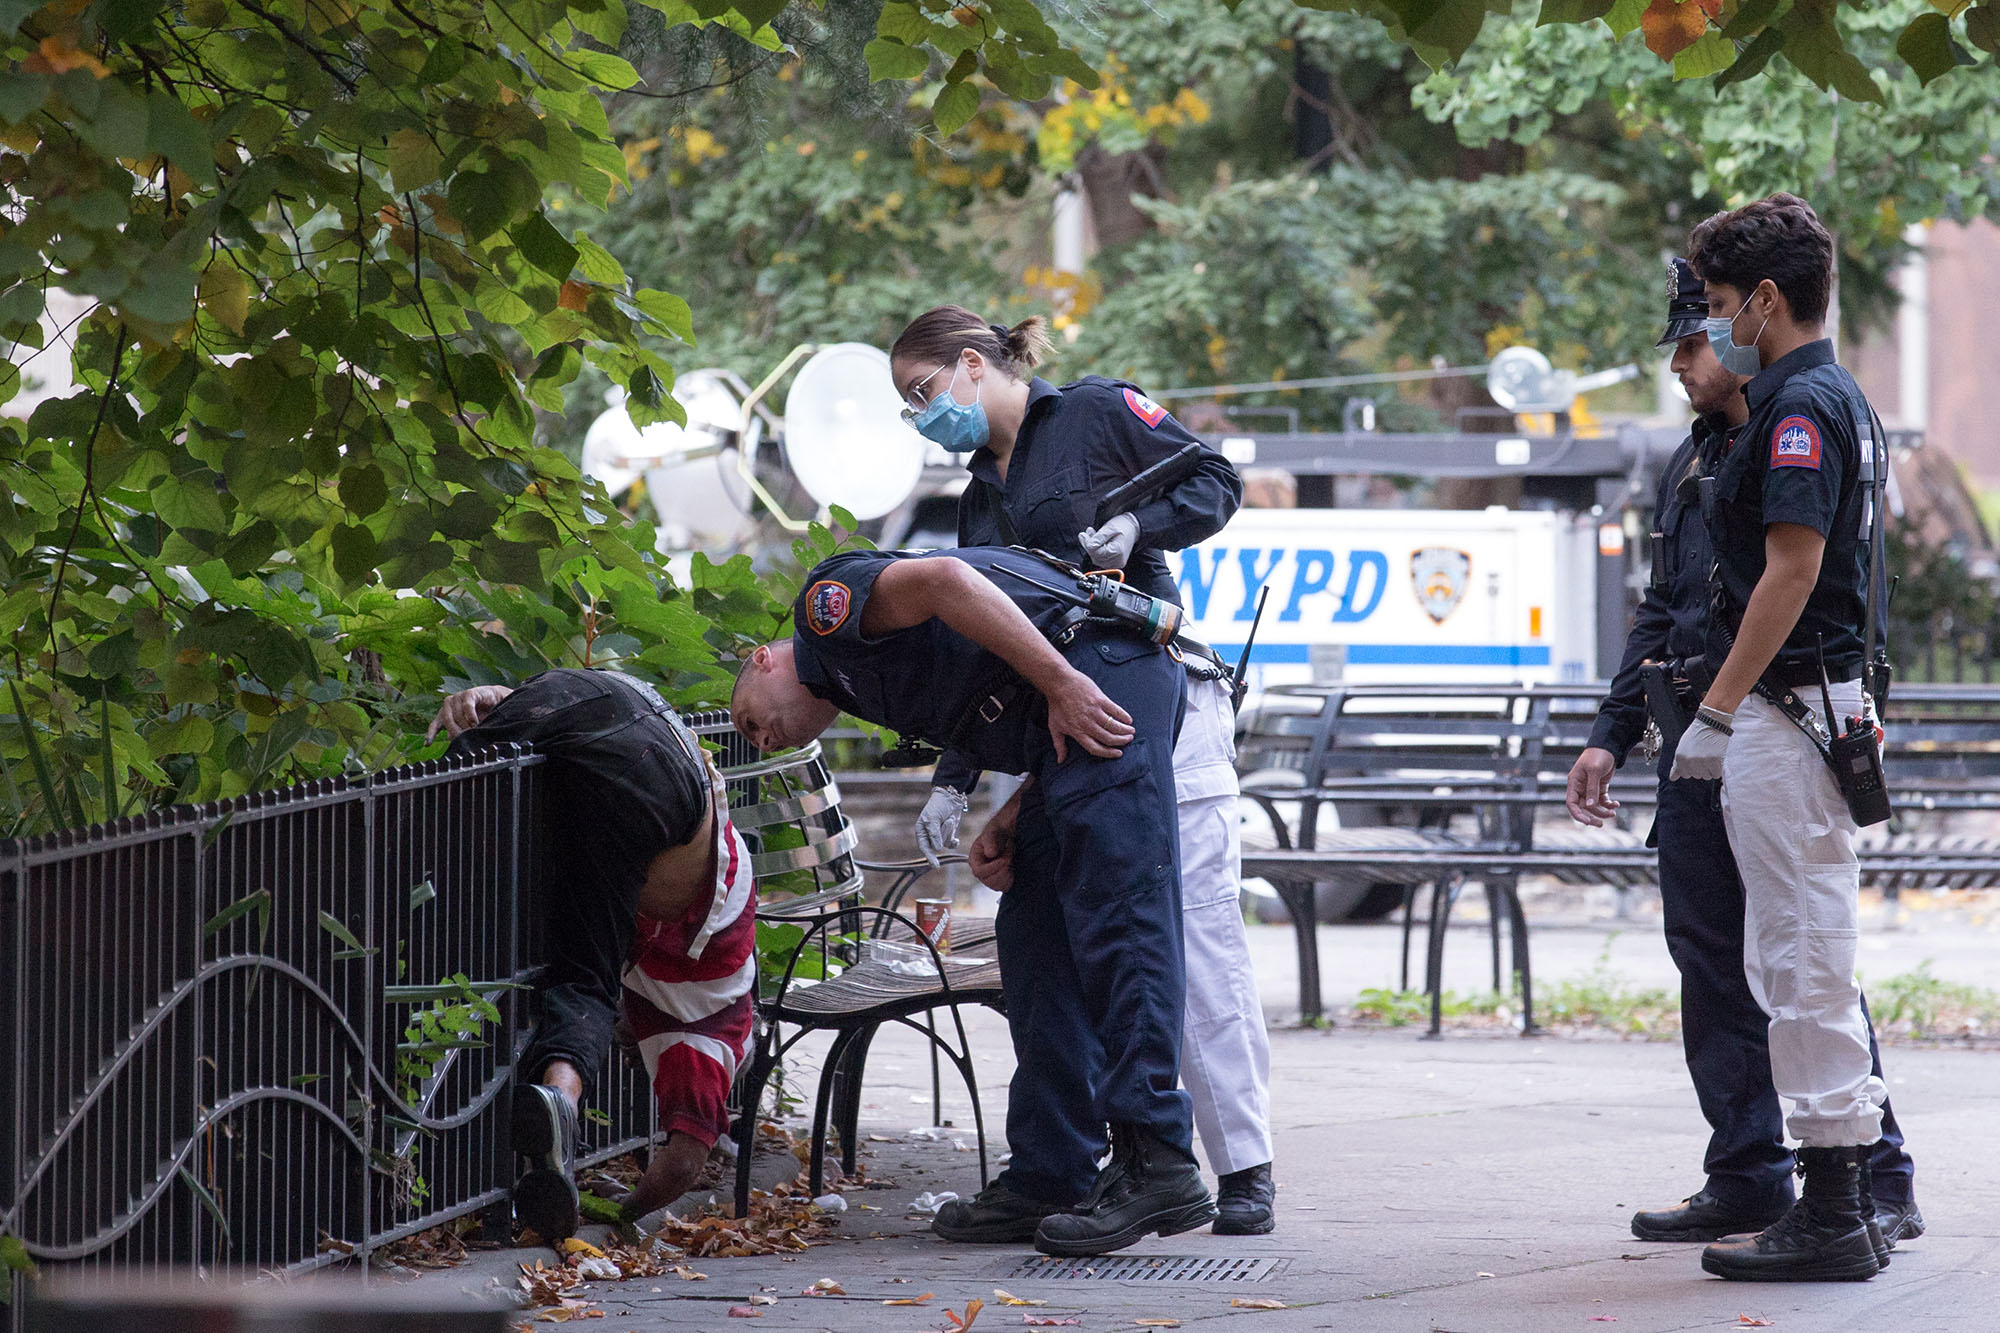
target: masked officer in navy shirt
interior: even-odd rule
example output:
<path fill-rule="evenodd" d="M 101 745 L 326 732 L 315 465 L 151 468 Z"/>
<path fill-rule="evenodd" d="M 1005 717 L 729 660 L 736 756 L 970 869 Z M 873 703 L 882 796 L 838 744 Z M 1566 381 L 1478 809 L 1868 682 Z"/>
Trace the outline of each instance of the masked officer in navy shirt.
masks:
<path fill-rule="evenodd" d="M 998 548 L 930 553 L 851 552 L 814 567 L 794 607 L 793 638 L 756 648 L 738 681 L 731 707 L 736 727 L 763 751 L 803 745 L 843 711 L 966 755 L 978 767 L 1029 774 L 1023 787 L 982 834 L 971 868 L 1004 893 L 997 939 L 1012 1031 L 1028 1026 L 1080 1053 L 1053 1073 L 1020 1068 L 1041 1113 L 1026 1127 L 1010 1119 L 1011 1163 L 999 1178 L 1046 1254 L 1095 1255 L 1211 1223 L 1216 1211 L 1191 1152 L 1191 1103 L 1177 1085 L 1184 996 L 1172 751 L 1181 720 L 1183 668 L 1162 648 L 1124 626 L 1075 618 L 1070 604 L 1034 585 L 1059 584 L 1063 576 L 1037 557 Z M 1100 1173 L 1095 1163 L 1108 1129 L 1113 1158 Z"/>
<path fill-rule="evenodd" d="M 971 476 L 957 509 L 959 547 L 1022 546 L 1046 551 L 1087 569 L 1122 569 L 1126 581 L 1165 602 L 1180 604 L 1165 552 L 1189 547 L 1221 530 L 1240 504 L 1242 487 L 1233 465 L 1132 384 L 1091 375 L 1059 387 L 1031 373 L 1051 348 L 1038 316 L 1008 328 L 948 304 L 920 314 L 894 341 L 890 369 L 914 427 L 944 448 L 967 455 Z M 1269 1102 L 1269 1042 L 1241 910 L 1241 856 L 1231 683 L 1216 666 L 1190 657 L 1184 720 L 1174 753 L 1187 995 L 1181 1069 L 1205 1155 L 1217 1176 L 1218 1234 L 1263 1234 L 1275 1229 Z M 953 845 L 979 771 L 962 754 L 944 755 L 916 829 L 918 847 L 929 858 Z M 1018 1241 L 1033 1224 L 998 1185 L 993 1192 L 947 1204 L 932 1222 L 936 1234 L 959 1241 Z M 1198 447 L 1192 468 L 1169 486 L 1097 521 L 1099 505 L 1110 492 L 1191 445 Z M 1074 1054 L 1055 1033 L 1023 1028 L 1016 1032 L 1027 1069 L 1052 1070 Z M 1009 1100 L 1009 1140 L 1020 1138 L 1040 1112 L 1030 1087 L 1021 1081 Z"/>
<path fill-rule="evenodd" d="M 1706 285 L 1708 335 L 1724 369 L 1747 376 L 1748 419 L 1703 489 L 1704 514 L 1716 557 L 1716 606 L 1706 628 L 1706 657 L 1719 665 L 1672 761 L 1672 779 L 1722 780 L 1723 816 L 1745 891 L 1745 967 L 1750 989 L 1768 1015 L 1771 1074 L 1780 1098 L 1792 1104 L 1786 1127 L 1799 1139 L 1803 1186 L 1799 1202 L 1772 1226 L 1753 1236 L 1711 1244 L 1702 1256 L 1705 1270 L 1737 1280 L 1866 1280 L 1888 1257 L 1869 1191 L 1869 1162 L 1882 1131 L 1883 1081 L 1873 1072 L 1867 1021 L 1854 971 L 1858 940 L 1856 822 L 1809 726 L 1812 713 L 1794 694 L 1828 677 L 1836 729 L 1875 713 L 1863 689 L 1865 557 L 1875 439 L 1872 409 L 1822 333 L 1835 269 L 1832 239 L 1804 200 L 1781 193 L 1704 221 L 1690 236 L 1690 262 Z"/>
<path fill-rule="evenodd" d="M 1596 827 L 1612 817 L 1618 803 L 1607 796 L 1608 780 L 1645 731 L 1648 705 L 1640 668 L 1664 662 L 1676 696 L 1671 717 L 1656 719 L 1662 743 L 1653 841 L 1658 844 L 1665 935 L 1680 976 L 1684 1052 L 1701 1109 L 1711 1128 L 1703 1188 L 1677 1206 L 1638 1212 L 1630 1224 L 1635 1237 L 1657 1241 L 1713 1241 L 1728 1235 L 1759 1231 L 1779 1219 L 1793 1203 L 1794 1155 L 1785 1143 L 1783 1118 L 1771 1080 L 1767 1017 L 1750 991 L 1744 970 L 1744 891 L 1722 818 L 1720 783 L 1710 780 L 1667 781 L 1678 735 L 1712 677 L 1705 655 L 1713 555 L 1696 496 L 1698 477 L 1713 473 L 1750 414 L 1741 377 L 1721 368 L 1705 334 L 1706 290 L 1684 258 L 1669 262 L 1669 321 L 1659 345 L 1675 347 L 1671 364 L 1698 415 L 1693 428 L 1662 473 L 1656 504 L 1652 580 L 1637 612 L 1622 663 L 1585 748 L 1569 776 L 1568 808 L 1576 820 Z M 1920 1235 L 1924 1227 L 1913 1197 L 1913 1167 L 1887 1102 L 1871 1165 L 1878 1222 L 1890 1243 Z"/>

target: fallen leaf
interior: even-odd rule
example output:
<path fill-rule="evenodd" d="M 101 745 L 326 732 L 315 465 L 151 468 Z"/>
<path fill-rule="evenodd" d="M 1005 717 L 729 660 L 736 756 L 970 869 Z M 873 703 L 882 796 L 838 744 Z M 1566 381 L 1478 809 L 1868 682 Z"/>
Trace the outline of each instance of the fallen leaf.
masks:
<path fill-rule="evenodd" d="M 1738 1318 L 1739 1322 L 1738 1327 L 1767 1327 L 1772 1326 L 1772 1321 L 1753 1317 L 1740 1312 Z"/>
<path fill-rule="evenodd" d="M 836 1280 L 829 1278 L 821 1278 L 802 1291 L 802 1295 L 812 1297 L 828 1295 L 843 1295 L 847 1294 L 844 1289 Z"/>
<path fill-rule="evenodd" d="M 604 1257 L 604 1252 L 595 1246 L 580 1239 L 572 1237 L 563 1240 L 560 1247 L 565 1254 L 573 1255 L 582 1254 L 599 1258 Z"/>
<path fill-rule="evenodd" d="M 944 1312 L 953 1333 L 961 1333 L 970 1328 L 983 1308 L 983 1301 L 977 1297 L 969 1301 L 963 1316 L 948 1308 Z"/>
<path fill-rule="evenodd" d="M 1232 1307 L 1260 1310 L 1277 1310 L 1290 1308 L 1282 1302 L 1272 1298 L 1233 1298 L 1230 1303 Z"/>
<path fill-rule="evenodd" d="M 763 1310 L 747 1306 L 732 1306 L 727 1309 L 727 1316 L 735 1318 L 760 1318 L 764 1316 Z"/>
<path fill-rule="evenodd" d="M 1134 1325 L 1148 1327 L 1161 1327 L 1172 1328 L 1179 1327 L 1180 1321 L 1175 1319 L 1159 1318 L 1141 1318 L 1133 1320 Z"/>
<path fill-rule="evenodd" d="M 935 1293 L 927 1292 L 920 1296 L 908 1298 L 887 1299 L 882 1302 L 886 1306 L 920 1306 L 934 1298 Z M 901 1279 L 902 1282 L 908 1279 Z"/>
<path fill-rule="evenodd" d="M 1046 1306 L 1047 1300 L 1023 1298 L 1016 1296 L 1001 1289 L 994 1289 L 994 1295 L 998 1303 L 1004 1306 Z"/>
<path fill-rule="evenodd" d="M 1081 1326 L 1081 1318 L 1071 1317 L 1046 1316 L 1024 1314 L 1022 1318 L 1024 1325 L 1035 1326 Z"/>
<path fill-rule="evenodd" d="M 684 1281 L 706 1281 L 708 1276 L 686 1265 L 682 1264 L 673 1266 L 672 1271 L 676 1277 Z"/>
<path fill-rule="evenodd" d="M 772 1296 L 763 1294 L 754 1294 L 749 1297 L 749 1304 L 756 1306 L 771 1306 L 777 1303 L 776 1298 Z"/>
<path fill-rule="evenodd" d="M 1491 1278 L 1496 1275 L 1493 1273 L 1484 1271 L 1480 1271 L 1475 1274 L 1476 1277 L 1487 1278 Z"/>
<path fill-rule="evenodd" d="M 1591 1321 L 1600 1322 L 1618 1322 L 1618 1316 L 1602 1315 L 1595 1315 L 1589 1317 Z"/>

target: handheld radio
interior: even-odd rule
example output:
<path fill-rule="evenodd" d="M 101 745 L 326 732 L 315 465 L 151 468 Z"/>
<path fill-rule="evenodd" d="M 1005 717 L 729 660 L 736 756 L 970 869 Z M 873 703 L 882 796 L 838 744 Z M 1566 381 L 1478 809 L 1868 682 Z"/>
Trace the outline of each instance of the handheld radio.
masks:
<path fill-rule="evenodd" d="M 1839 789 L 1858 827 L 1866 827 L 1891 819 L 1892 811 L 1877 731 L 1866 717 L 1848 717 L 1845 730 L 1838 725 L 1830 696 L 1830 687 L 1823 656 L 1820 661 L 1822 692 L 1828 735 L 1827 757 Z"/>

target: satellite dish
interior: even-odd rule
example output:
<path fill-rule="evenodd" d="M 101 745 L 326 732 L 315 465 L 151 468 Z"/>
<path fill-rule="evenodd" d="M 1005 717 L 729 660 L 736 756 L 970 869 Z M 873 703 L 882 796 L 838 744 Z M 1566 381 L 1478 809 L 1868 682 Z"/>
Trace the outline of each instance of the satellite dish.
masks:
<path fill-rule="evenodd" d="M 823 506 L 841 505 L 859 520 L 881 517 L 903 503 L 917 487 L 930 443 L 900 419 L 903 403 L 894 386 L 887 353 L 862 343 L 840 343 L 821 349 L 802 366 L 786 399 L 784 451 L 787 464 L 805 491 Z"/>
<path fill-rule="evenodd" d="M 664 421 L 639 429 L 625 411 L 623 390 L 607 392 L 608 409 L 593 422 L 585 437 L 581 470 L 603 482 L 615 497 L 643 476 L 656 513 L 660 549 L 720 551 L 740 542 L 750 510 L 750 491 L 736 463 L 744 444 L 741 403 L 724 372 L 700 370 L 677 378 L 674 393 L 687 415 L 686 426 Z M 763 424 L 753 419 L 747 446 L 754 449 Z"/>
<path fill-rule="evenodd" d="M 1519 412 L 1544 412 L 1566 409 L 1573 398 L 1564 392 L 1566 385 L 1545 356 L 1535 348 L 1516 346 L 1504 349 L 1493 358 L 1487 370 L 1487 388 L 1494 401 L 1503 409 Z"/>

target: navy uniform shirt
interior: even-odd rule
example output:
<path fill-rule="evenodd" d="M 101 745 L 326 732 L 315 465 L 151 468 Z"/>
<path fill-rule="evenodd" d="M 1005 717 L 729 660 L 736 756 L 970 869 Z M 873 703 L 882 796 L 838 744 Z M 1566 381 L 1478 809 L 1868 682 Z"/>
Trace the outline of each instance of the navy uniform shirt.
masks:
<path fill-rule="evenodd" d="M 1020 545 L 1043 550 L 1084 568 L 1093 565 L 1077 539 L 1083 529 L 1094 526 L 1097 504 L 1109 492 L 1197 439 L 1179 422 L 1130 383 L 1090 375 L 1059 389 L 1040 377 L 1031 380 L 1028 403 L 1004 481 L 991 450 L 976 451 L 969 463 L 971 479 L 960 498 L 957 539 L 961 547 Z M 1179 592 L 1163 552 L 1191 546 L 1220 531 L 1240 505 L 1243 487 L 1234 467 L 1221 453 L 1205 445 L 1196 471 L 1171 490 L 1132 511 L 1140 531 L 1125 570 L 1126 582 L 1158 598 L 1180 606 Z M 946 754 L 933 774 L 933 784 L 969 792 L 976 786 L 980 768 L 960 754 Z"/>
<path fill-rule="evenodd" d="M 969 461 L 971 479 L 959 502 L 958 534 L 959 547 L 1020 545 L 1043 550 L 1087 569 L 1091 564 L 1076 536 L 1095 524 L 1096 505 L 1113 489 L 1196 440 L 1176 419 L 1130 384 L 1090 375 L 1059 389 L 1038 377 L 1031 381 L 1027 406 L 1004 481 L 992 451 L 981 448 Z M 1221 453 L 1205 445 L 1197 471 L 1168 493 L 1133 510 L 1140 531 L 1125 570 L 1126 581 L 1158 598 L 1179 604 L 1178 590 L 1162 552 L 1192 545 L 1220 531 L 1241 503 L 1242 487 L 1234 468 Z"/>
<path fill-rule="evenodd" d="M 1812 528 L 1827 539 L 1819 574 L 1805 607 L 1772 665 L 1787 680 L 1817 671 L 1816 642 L 1823 642 L 1827 671 L 1835 681 L 1856 677 L 1862 662 L 1866 543 L 1862 528 L 1866 491 L 1861 482 L 1860 423 L 1869 421 L 1869 405 L 1851 375 L 1836 363 L 1831 341 L 1821 339 L 1794 350 L 1751 379 L 1744 389 L 1751 415 L 1716 474 L 1714 511 L 1708 519 L 1730 623 L 1725 627 L 1711 620 L 1707 652 L 1718 667 L 1765 566 L 1766 528 L 1773 523 L 1792 523 Z"/>
<path fill-rule="evenodd" d="M 1730 428 L 1720 416 L 1699 418 L 1688 438 L 1678 447 L 1661 476 L 1654 514 L 1653 576 L 1635 616 L 1623 657 L 1587 744 L 1610 751 L 1620 765 L 1644 732 L 1648 710 L 1639 671 L 1643 663 L 1703 655 L 1709 612 L 1709 578 L 1713 563 L 1712 547 L 1695 498 L 1684 490 L 1683 483 L 1713 470 L 1727 447 Z"/>
<path fill-rule="evenodd" d="M 854 715 L 941 747 L 958 743 L 979 767 L 1010 772 L 1027 771 L 1037 731 L 1046 742 L 1045 704 L 1005 662 L 935 618 L 883 636 L 869 637 L 860 629 L 866 601 L 883 569 L 896 560 L 956 557 L 986 576 L 1044 633 L 1057 629 L 1071 608 L 1068 602 L 1004 572 L 1013 568 L 1042 583 L 1061 587 L 1062 575 L 1035 557 L 997 548 L 912 552 L 855 551 L 835 556 L 812 569 L 794 606 L 794 651 L 799 681 L 813 694 Z M 978 706 L 997 695 L 1008 700 L 993 722 L 965 735 L 960 728 Z"/>

